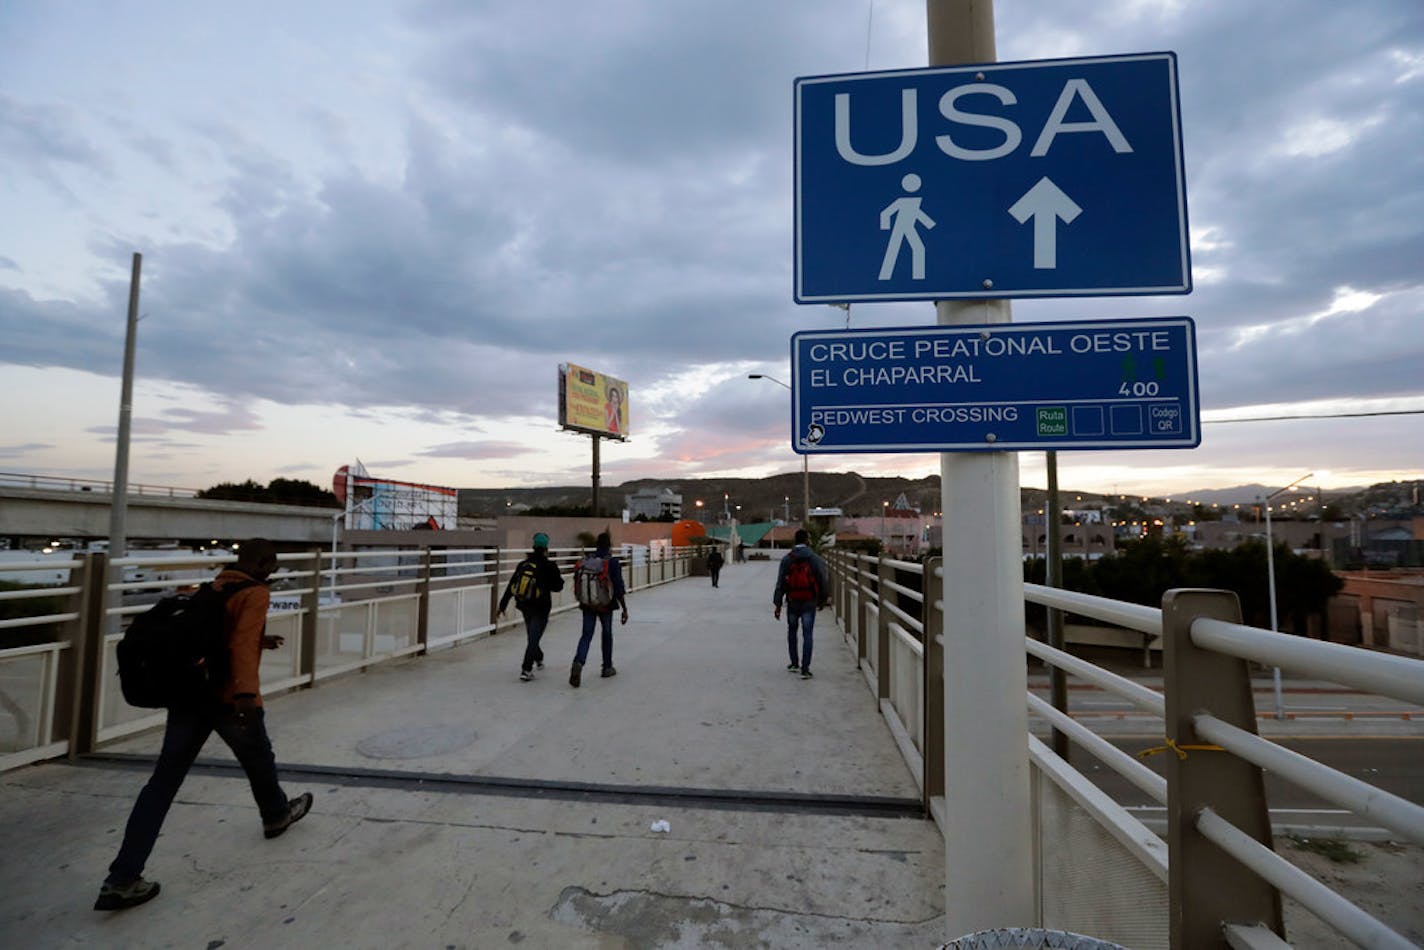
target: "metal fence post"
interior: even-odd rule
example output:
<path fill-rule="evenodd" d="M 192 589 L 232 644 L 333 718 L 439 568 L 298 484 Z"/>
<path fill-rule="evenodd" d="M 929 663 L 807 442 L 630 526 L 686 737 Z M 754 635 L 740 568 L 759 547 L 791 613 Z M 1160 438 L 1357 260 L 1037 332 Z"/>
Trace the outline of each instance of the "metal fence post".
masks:
<path fill-rule="evenodd" d="M 95 751 L 98 727 L 100 683 L 106 625 L 105 609 L 107 598 L 108 556 L 101 551 L 84 555 L 80 597 L 80 619 L 75 628 L 68 728 L 69 759 Z"/>
<path fill-rule="evenodd" d="M 877 692 L 878 699 L 884 700 L 890 698 L 890 625 L 892 617 L 887 607 L 889 596 L 887 582 L 891 570 L 884 555 L 878 555 L 877 562 L 878 606 L 877 615 L 877 643 L 876 666 Z"/>
<path fill-rule="evenodd" d="M 51 704 L 52 711 L 47 732 L 40 732 L 37 737 L 38 745 L 46 745 L 61 737 L 67 744 L 72 734 L 72 724 L 78 704 L 78 696 L 82 689 L 82 668 L 81 656 L 85 640 L 85 610 L 87 559 L 81 559 L 81 566 L 70 571 L 68 585 L 79 589 L 65 597 L 62 612 L 76 614 L 74 619 L 64 622 L 57 637 L 58 641 L 69 645 L 69 649 L 59 651 L 51 655 L 50 661 L 56 664 L 53 683 L 55 691 Z M 41 711 L 40 723 L 46 719 Z"/>
<path fill-rule="evenodd" d="M 432 570 L 432 553 L 430 547 L 421 547 L 421 567 L 417 589 L 418 594 L 417 609 L 417 625 L 416 638 L 420 648 L 419 653 L 426 653 L 429 637 L 430 594 Z"/>
<path fill-rule="evenodd" d="M 304 679 L 306 688 L 314 685 L 317 650 L 320 625 L 321 571 L 321 549 L 311 549 L 310 554 L 310 565 L 311 583 L 302 597 L 302 610 L 300 626 L 300 641 L 298 645 L 298 675 Z M 332 610 L 337 610 L 333 601 Z M 335 562 L 333 558 L 333 573 L 335 569 Z"/>
<path fill-rule="evenodd" d="M 1224 751 L 1181 748 L 1205 744 L 1195 733 L 1191 718 L 1202 710 L 1255 735 L 1256 715 L 1247 662 L 1196 647 L 1191 641 L 1191 625 L 1202 616 L 1240 624 L 1241 614 L 1237 596 L 1230 591 L 1181 589 L 1166 592 L 1162 604 L 1167 738 L 1181 753 L 1167 752 L 1170 938 L 1174 950 L 1225 945 L 1222 922 L 1263 923 L 1284 939 L 1280 893 L 1202 836 L 1195 825 L 1198 812 L 1206 806 L 1266 847 L 1273 847 L 1261 769 Z"/>
<path fill-rule="evenodd" d="M 923 802 L 927 815 L 931 810 L 932 799 L 944 797 L 944 690 L 943 633 L 944 621 L 941 599 L 934 594 L 943 587 L 935 582 L 943 561 L 940 556 L 924 561 L 922 580 L 923 606 L 922 621 L 924 633 L 923 650 L 924 777 L 923 786 Z"/>
<path fill-rule="evenodd" d="M 493 570 L 490 589 L 490 598 L 488 616 L 491 636 L 498 634 L 498 608 L 501 591 L 500 571 L 501 557 L 501 548 L 495 546 L 492 550 L 493 558 Z"/>
<path fill-rule="evenodd" d="M 835 604 L 843 638 L 848 644 L 851 640 L 853 634 L 849 609 L 850 599 L 850 589 L 852 581 L 849 562 L 845 554 L 832 549 L 830 553 L 835 573 L 833 581 Z"/>
<path fill-rule="evenodd" d="M 856 575 L 856 592 L 855 626 L 857 645 L 857 670 L 861 669 L 868 652 L 866 624 L 866 613 L 869 590 L 869 583 L 866 579 L 863 560 L 860 555 L 850 555 Z"/>

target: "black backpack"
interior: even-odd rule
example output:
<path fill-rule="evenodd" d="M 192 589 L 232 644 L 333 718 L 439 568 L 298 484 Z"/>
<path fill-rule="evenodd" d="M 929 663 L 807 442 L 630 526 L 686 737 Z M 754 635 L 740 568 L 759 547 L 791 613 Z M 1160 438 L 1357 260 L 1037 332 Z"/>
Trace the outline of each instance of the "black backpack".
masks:
<path fill-rule="evenodd" d="M 137 708 L 160 708 L 198 704 L 212 700 L 227 681 L 231 671 L 231 659 L 225 631 L 226 604 L 232 595 L 258 582 L 246 581 L 228 583 L 219 591 L 208 581 L 195 591 L 167 596 L 133 619 L 117 647 L 118 672 L 124 701 Z"/>

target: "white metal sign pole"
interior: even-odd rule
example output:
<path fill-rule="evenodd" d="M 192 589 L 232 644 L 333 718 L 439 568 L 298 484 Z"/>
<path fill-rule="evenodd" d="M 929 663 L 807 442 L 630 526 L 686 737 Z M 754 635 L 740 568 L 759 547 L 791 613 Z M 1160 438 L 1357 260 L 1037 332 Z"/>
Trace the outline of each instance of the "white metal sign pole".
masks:
<path fill-rule="evenodd" d="M 994 927 L 1031 927 L 1038 923 L 1034 898 L 1030 796 L 1018 457 L 1012 452 L 942 453 L 945 752 L 946 924 L 950 938 Z M 994 61 L 996 57 L 992 0 L 926 0 L 930 66 Z M 1008 300 L 936 301 L 939 325 L 1007 323 L 1012 319 Z"/>

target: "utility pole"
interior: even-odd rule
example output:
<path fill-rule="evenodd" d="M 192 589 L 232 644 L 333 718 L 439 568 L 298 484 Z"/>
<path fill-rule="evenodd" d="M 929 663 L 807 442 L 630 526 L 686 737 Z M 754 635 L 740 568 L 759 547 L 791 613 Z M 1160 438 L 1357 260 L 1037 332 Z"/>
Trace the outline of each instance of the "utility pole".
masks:
<path fill-rule="evenodd" d="M 126 554 L 126 529 L 127 495 L 134 371 L 141 268 L 141 255 L 135 251 L 132 258 L 131 281 L 127 317 L 115 459 L 115 470 L 112 487 L 108 549 L 109 564 Z M 122 569 L 113 570 L 115 578 L 122 577 Z"/>
<path fill-rule="evenodd" d="M 600 436 L 596 434 L 591 434 L 592 444 L 592 473 L 591 516 L 599 517 L 600 495 Z"/>
<path fill-rule="evenodd" d="M 803 488 L 804 524 L 808 529 L 810 525 L 811 515 L 810 494 L 809 487 L 809 454 L 803 454 Z"/>
<path fill-rule="evenodd" d="M 1032 925 L 1037 919 L 1034 898 L 1027 707 L 1022 698 L 1028 689 L 1023 647 L 1024 611 L 1020 533 L 1019 464 L 1012 452 L 941 453 L 944 540 L 944 643 L 946 847 L 946 926 L 951 937 L 996 927 Z M 943 66 L 996 61 L 992 0 L 926 0 L 929 66 Z M 939 325 L 1008 324 L 1012 318 L 1008 300 L 935 301 Z"/>
<path fill-rule="evenodd" d="M 1063 561 L 1059 487 L 1056 449 L 1046 452 L 1047 490 L 1045 527 L 1047 545 L 1045 586 L 1056 589 L 1063 588 Z M 1068 710 L 1066 672 L 1058 666 L 1052 666 L 1050 670 L 1051 702 L 1054 708 L 1066 714 Z M 1063 612 L 1056 608 L 1047 608 L 1047 633 L 1050 647 L 1060 650 L 1066 649 Z M 1069 754 L 1069 741 L 1066 733 L 1054 728 L 1052 735 L 1052 746 L 1055 753 L 1066 759 Z"/>

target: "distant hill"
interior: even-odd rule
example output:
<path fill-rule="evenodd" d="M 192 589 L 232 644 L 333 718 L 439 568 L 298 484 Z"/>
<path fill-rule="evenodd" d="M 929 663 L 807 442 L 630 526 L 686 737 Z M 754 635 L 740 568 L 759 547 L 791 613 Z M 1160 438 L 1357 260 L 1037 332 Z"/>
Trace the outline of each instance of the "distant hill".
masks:
<path fill-rule="evenodd" d="M 771 520 L 784 517 L 789 508 L 792 519 L 799 519 L 803 492 L 801 472 L 790 472 L 759 479 L 733 478 L 677 479 L 644 478 L 601 487 L 601 507 L 609 514 L 622 510 L 624 496 L 646 489 L 669 489 L 682 495 L 685 516 L 696 517 L 696 500 L 703 500 L 708 524 L 719 519 L 725 503 L 744 522 Z M 930 515 L 940 509 L 940 477 L 936 475 L 915 479 L 811 471 L 810 476 L 811 504 L 816 507 L 840 507 L 848 516 L 873 517 L 881 513 L 884 501 L 892 503 L 903 493 L 912 506 Z M 586 485 L 459 490 L 459 515 L 466 517 L 494 517 L 507 513 L 515 506 L 534 508 L 586 506 L 592 490 Z M 1344 513 L 1371 512 L 1392 517 L 1422 514 L 1419 482 L 1391 482 L 1360 488 L 1326 490 L 1326 500 Z M 1186 501 L 1207 505 L 1250 504 L 1278 489 L 1253 484 L 1221 489 L 1204 489 L 1171 496 L 1173 504 L 1187 508 Z M 1060 493 L 1065 508 L 1112 504 L 1114 496 L 1063 487 Z M 1047 493 L 1045 488 L 1023 487 L 1021 494 L 1025 511 L 1045 507 Z M 1301 489 L 1313 494 L 1315 487 L 1305 484 Z"/>
<path fill-rule="evenodd" d="M 725 505 L 745 522 L 783 518 L 789 509 L 793 518 L 799 518 L 803 502 L 803 474 L 796 471 L 760 479 L 730 478 L 688 479 L 636 479 L 615 486 L 605 485 L 600 487 L 601 505 L 608 512 L 622 509 L 624 497 L 637 491 L 669 489 L 682 495 L 685 514 L 695 517 L 697 499 L 704 502 L 703 510 L 720 516 Z M 878 515 L 885 500 L 893 503 L 902 492 L 912 506 L 931 512 L 939 509 L 939 476 L 918 479 L 867 477 L 854 473 L 813 473 L 809 475 L 811 504 L 815 507 L 841 507 L 848 515 Z M 587 484 L 575 486 L 459 490 L 459 514 L 466 517 L 490 517 L 505 513 L 513 506 L 541 507 L 588 505 L 592 488 Z"/>

